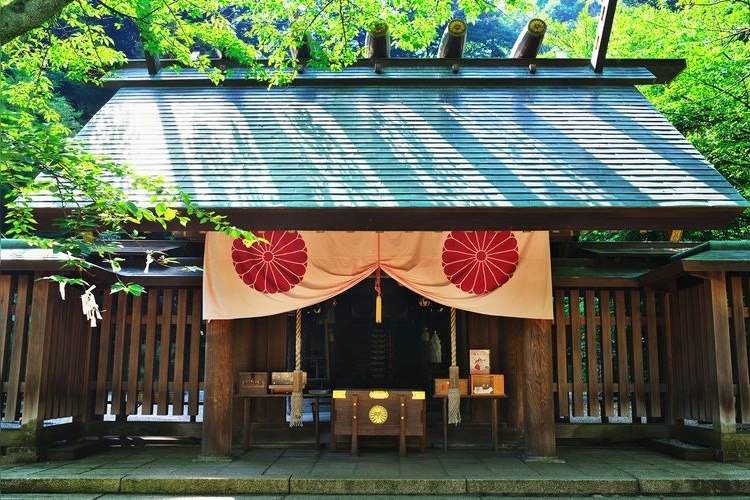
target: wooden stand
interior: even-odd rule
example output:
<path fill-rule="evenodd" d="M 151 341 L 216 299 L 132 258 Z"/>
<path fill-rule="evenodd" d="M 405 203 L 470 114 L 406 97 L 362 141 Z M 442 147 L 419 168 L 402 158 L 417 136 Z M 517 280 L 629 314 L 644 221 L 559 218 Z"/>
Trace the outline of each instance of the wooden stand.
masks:
<path fill-rule="evenodd" d="M 406 456 L 406 436 L 420 436 L 420 452 L 426 452 L 426 415 L 425 394 L 421 391 L 385 391 L 348 390 L 344 391 L 334 391 L 331 420 L 331 450 L 335 451 L 337 447 L 337 435 L 351 435 L 351 453 L 357 455 L 360 435 L 399 436 L 399 456 Z"/>
<path fill-rule="evenodd" d="M 461 398 L 478 399 L 490 399 L 492 411 L 491 418 L 491 436 L 492 446 L 495 451 L 498 451 L 498 438 L 497 434 L 498 414 L 498 400 L 502 398 L 507 398 L 506 394 L 485 394 L 481 395 L 461 395 Z M 448 400 L 447 395 L 435 395 L 436 398 L 442 398 L 443 443 L 443 450 L 447 452 L 448 446 Z"/>
<path fill-rule="evenodd" d="M 243 423 L 242 442 L 245 450 L 249 449 L 251 441 L 250 422 L 250 400 L 253 398 L 286 398 L 291 394 L 273 393 L 261 393 L 259 394 L 249 394 L 237 395 L 234 397 L 243 400 Z M 326 394 L 317 394 L 303 393 L 303 398 L 313 398 L 313 417 L 315 433 L 315 439 L 316 447 L 320 446 L 319 416 L 320 398 L 331 396 Z"/>

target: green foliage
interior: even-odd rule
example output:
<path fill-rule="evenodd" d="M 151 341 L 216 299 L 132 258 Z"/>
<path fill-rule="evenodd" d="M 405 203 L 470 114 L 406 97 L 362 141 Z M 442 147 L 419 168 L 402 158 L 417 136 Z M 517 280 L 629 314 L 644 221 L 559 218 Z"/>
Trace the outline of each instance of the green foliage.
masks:
<path fill-rule="evenodd" d="M 638 58 L 686 58 L 688 68 L 668 86 L 643 86 L 642 92 L 746 198 L 750 199 L 750 47 L 746 34 L 750 33 L 750 4 L 734 1 L 722 1 L 708 4 L 680 4 L 676 9 L 666 5 L 619 6 L 608 53 L 609 57 Z M 597 22 L 584 10 L 573 27 L 551 22 L 547 41 L 571 57 L 590 57 L 591 47 L 585 42 L 593 39 Z M 685 239 L 750 239 L 750 214 L 746 213 L 723 231 L 695 231 L 684 234 Z M 617 235 L 618 240 L 627 236 L 643 239 L 650 234 Z M 602 233 L 592 233 L 590 237 L 601 237 Z"/>
<path fill-rule="evenodd" d="M 1 236 L 25 239 L 28 243 L 72 255 L 70 265 L 82 273 L 93 265 L 85 259 L 97 254 L 113 273 L 120 272 L 120 260 L 113 256 L 111 237 L 134 236 L 134 227 L 146 222 L 166 228 L 175 222 L 183 226 L 194 220 L 244 240 L 249 245 L 258 239 L 251 232 L 231 226 L 223 215 L 198 208 L 185 192 L 161 179 L 138 176 L 128 167 L 91 155 L 69 138 L 80 127 L 77 113 L 54 93 L 56 86 L 70 82 L 99 85 L 111 70 L 127 61 L 125 54 L 116 48 L 108 33 L 126 26 L 137 26 L 143 50 L 178 60 L 181 65 L 201 69 L 217 84 L 225 78 L 227 69 L 213 67 L 211 57 L 218 53 L 248 68 L 251 77 L 267 80 L 271 84 L 283 84 L 295 77 L 298 63 L 290 54 L 306 33 L 312 37 L 312 66 L 337 70 L 355 61 L 364 51 L 356 39 L 375 21 L 387 23 L 394 46 L 406 50 L 424 50 L 458 8 L 470 23 L 497 6 L 491 1 L 483 0 L 396 0 L 256 1 L 177 0 L 69 1 L 57 18 L 35 12 L 19 12 L 23 2 L 10 9 L 11 0 L 0 0 L 0 40 L 9 40 L 0 47 L 0 221 Z M 41 237 L 34 207 L 39 199 L 62 206 L 65 216 L 55 222 L 57 233 Z M 60 286 L 76 284 L 87 288 L 86 297 L 92 298 L 90 285 L 80 277 L 58 276 Z M 29 29 L 19 36 L 4 34 L 3 26 L 20 25 L 30 18 Z M 111 290 L 138 294 L 143 291 L 135 284 L 119 282 Z M 149 255 L 150 261 L 173 265 L 168 257 Z M 95 303 L 89 304 L 89 317 L 94 321 L 99 313 Z M 521 4 L 524 0 L 511 0 L 503 5 Z"/>

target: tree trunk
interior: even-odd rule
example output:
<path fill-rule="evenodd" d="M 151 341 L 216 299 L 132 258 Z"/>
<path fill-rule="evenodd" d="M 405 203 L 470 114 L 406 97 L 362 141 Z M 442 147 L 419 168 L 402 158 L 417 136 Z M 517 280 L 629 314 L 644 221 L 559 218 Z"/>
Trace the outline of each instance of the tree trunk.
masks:
<path fill-rule="evenodd" d="M 27 32 L 28 31 L 39 27 L 45 22 L 57 16 L 62 10 L 66 6 L 72 2 L 72 0 L 15 0 L 0 8 L 0 46 Z"/>

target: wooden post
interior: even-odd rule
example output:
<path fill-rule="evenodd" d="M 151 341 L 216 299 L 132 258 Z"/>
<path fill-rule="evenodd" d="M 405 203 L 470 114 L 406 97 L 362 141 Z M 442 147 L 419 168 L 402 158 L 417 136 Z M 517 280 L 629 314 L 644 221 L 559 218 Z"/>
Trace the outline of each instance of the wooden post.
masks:
<path fill-rule="evenodd" d="M 202 456 L 227 457 L 231 455 L 232 429 L 232 332 L 233 320 L 213 320 L 208 323 L 206 335 L 204 417 L 202 432 Z"/>
<path fill-rule="evenodd" d="M 51 295 L 54 291 L 47 279 L 33 282 L 33 290 L 30 314 L 28 345 L 22 420 L 22 429 L 34 437 L 38 441 L 37 433 L 43 426 L 45 407 L 45 402 L 42 398 L 47 364 L 45 360 L 45 354 L 48 349 L 47 334 L 50 328 L 49 323 L 54 302 Z M 16 332 L 22 336 L 24 332 Z M 43 276 L 38 274 L 35 278 Z"/>
<path fill-rule="evenodd" d="M 736 433 L 736 419 L 732 370 L 731 346 L 730 335 L 725 274 L 721 272 L 709 272 L 703 274 L 705 290 L 706 328 L 708 343 L 707 350 L 709 378 L 709 392 L 712 396 L 710 402 L 714 430 L 721 433 Z"/>
<path fill-rule="evenodd" d="M 552 351 L 551 337 L 552 326 L 550 320 L 543 320 L 527 319 L 524 323 L 523 352 L 524 366 L 524 387 L 523 396 L 524 400 L 525 454 L 529 457 L 552 457 L 556 455 L 554 410 L 553 402 Z"/>

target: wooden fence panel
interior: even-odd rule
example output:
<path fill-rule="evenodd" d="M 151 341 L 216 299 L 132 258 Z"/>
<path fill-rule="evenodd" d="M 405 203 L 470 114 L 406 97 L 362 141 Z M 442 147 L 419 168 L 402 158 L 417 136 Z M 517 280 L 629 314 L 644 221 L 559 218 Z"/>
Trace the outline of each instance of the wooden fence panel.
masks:
<path fill-rule="evenodd" d="M 630 291 L 631 317 L 631 336 L 630 336 L 633 355 L 632 368 L 634 390 L 635 412 L 635 417 L 646 417 L 645 389 L 643 356 L 643 338 L 642 327 L 641 304 L 641 293 L 636 290 Z"/>
<path fill-rule="evenodd" d="M 599 300 L 601 328 L 602 367 L 603 401 L 602 416 L 608 418 L 615 415 L 614 395 L 615 393 L 615 383 L 613 369 L 613 350 L 612 321 L 611 298 L 608 290 L 601 290 Z"/>
<path fill-rule="evenodd" d="M 175 343 L 174 357 L 173 394 L 173 413 L 176 415 L 183 415 L 184 411 L 184 392 L 185 382 L 184 377 L 185 355 L 185 349 L 186 341 L 190 333 L 187 328 L 188 289 L 179 289 L 178 294 L 177 306 L 176 329 L 177 333 Z"/>
<path fill-rule="evenodd" d="M 194 417 L 198 414 L 200 381 L 201 373 L 200 354 L 205 351 L 201 346 L 202 341 L 201 330 L 201 303 L 202 297 L 200 288 L 192 290 L 192 313 L 190 317 L 190 353 L 189 364 L 188 387 L 188 414 Z"/>
<path fill-rule="evenodd" d="M 557 417 L 597 417 L 602 421 L 608 421 L 613 416 L 659 418 L 663 416 L 662 399 L 666 389 L 662 383 L 662 374 L 666 372 L 666 353 L 663 347 L 667 321 L 663 315 L 664 294 L 633 289 L 556 289 L 554 293 L 555 307 L 555 365 Z M 567 342 L 565 325 L 570 325 L 571 341 Z M 569 385 L 565 378 L 569 372 L 574 376 Z M 567 298 L 569 307 L 564 307 Z"/>
<path fill-rule="evenodd" d="M 569 362 L 567 352 L 568 339 L 567 317 L 565 310 L 565 291 L 557 288 L 554 292 L 555 324 L 556 366 L 557 400 L 557 414 L 563 418 L 568 418 L 570 414 L 568 394 L 570 390 L 570 383 L 568 380 L 568 366 Z"/>
<path fill-rule="evenodd" d="M 697 321 L 691 323 L 693 326 L 693 337 L 697 343 L 697 347 L 693 347 L 693 358 L 696 374 L 695 379 L 697 399 L 697 411 L 698 419 L 702 421 L 709 421 L 711 413 L 707 407 L 709 396 L 709 389 L 707 385 L 707 370 L 706 363 L 707 345 L 706 330 L 707 326 L 706 321 L 706 314 L 704 309 L 708 304 L 706 295 L 704 292 L 704 286 L 695 286 L 690 288 L 691 309 L 697 317 Z"/>
<path fill-rule="evenodd" d="M 627 337 L 627 327 L 628 321 L 625 298 L 625 291 L 621 290 L 616 290 L 615 295 L 616 337 L 617 341 L 616 348 L 618 372 L 618 408 L 619 416 L 630 416 L 629 366 L 629 357 Z"/>
<path fill-rule="evenodd" d="M 86 356 L 90 352 L 87 345 L 91 342 L 91 329 L 81 311 L 80 290 L 69 287 L 66 300 L 62 301 L 57 294 L 53 294 L 52 305 L 47 310 L 49 329 L 46 338 L 44 384 L 44 419 L 52 419 L 71 416 L 76 417 L 82 416 L 86 410 L 85 398 L 88 394 L 81 390 L 88 378 Z"/>
<path fill-rule="evenodd" d="M 142 414 L 150 416 L 153 412 L 153 399 L 155 376 L 156 339 L 157 337 L 157 311 L 159 295 L 156 291 L 152 290 L 149 295 L 147 314 L 147 324 L 146 328 L 144 366 L 142 408 Z"/>
<path fill-rule="evenodd" d="M 124 410 L 123 387 L 123 381 L 125 358 L 126 333 L 127 307 L 128 295 L 120 292 L 117 296 L 117 312 L 115 324 L 115 331 L 111 381 L 112 386 L 111 412 L 114 414 L 121 414 Z"/>
<path fill-rule="evenodd" d="M 158 376 L 157 383 L 158 391 L 156 395 L 157 415 L 167 415 L 169 402 L 169 373 L 171 354 L 171 330 L 173 314 L 173 289 L 164 289 L 162 297 L 162 306 L 160 328 L 161 334 L 158 349 L 159 354 L 158 359 Z"/>
<path fill-rule="evenodd" d="M 80 310 L 80 292 L 73 287 L 67 287 L 67 301 L 61 298 L 55 286 L 53 291 L 47 281 L 35 281 L 33 275 L 26 273 L 0 275 L 0 381 L 4 405 L 2 420 L 8 421 L 49 419 L 81 415 L 84 408 L 84 394 L 80 389 L 85 385 L 86 353 L 89 330 Z M 42 326 L 34 346 L 35 357 L 30 358 L 29 334 L 33 323 Z M 33 374 L 34 401 L 25 401 L 29 375 Z M 32 300 L 38 287 L 45 287 L 45 301 Z M 21 409 L 33 408 L 24 416 Z"/>
<path fill-rule="evenodd" d="M 28 310 L 32 292 L 31 279 L 30 275 L 19 275 L 15 283 L 15 304 L 9 303 L 9 313 L 14 319 L 11 330 L 12 339 L 9 356 L 5 411 L 3 419 L 7 421 L 15 421 L 19 419 L 22 399 L 22 375 L 25 371 L 26 352 L 28 337 Z"/>
<path fill-rule="evenodd" d="M 201 357 L 203 353 L 201 334 L 201 293 L 199 289 L 152 288 L 147 291 L 147 299 L 119 294 L 115 305 L 108 302 L 110 313 L 106 315 L 101 325 L 98 368 L 93 382 L 97 388 L 95 413 L 124 416 L 137 414 L 184 415 L 185 393 L 187 392 L 188 416 L 198 416 L 202 373 Z M 101 356 L 106 352 L 110 358 L 105 366 Z"/>
<path fill-rule="evenodd" d="M 679 357 L 679 377 L 674 380 L 681 380 L 681 384 L 673 383 L 673 388 L 677 388 L 681 396 L 680 413 L 677 417 L 681 419 L 689 419 L 692 413 L 691 402 L 692 402 L 691 393 L 693 385 L 690 380 L 691 375 L 689 355 L 689 342 L 687 297 L 686 293 L 677 292 L 675 295 L 677 306 L 675 313 L 676 320 L 674 331 L 675 335 L 673 337 L 679 344 L 679 348 L 674 351 Z"/>
<path fill-rule="evenodd" d="M 581 343 L 582 339 L 581 334 L 580 297 L 578 290 L 571 290 L 569 294 L 570 300 L 570 305 L 569 309 L 570 313 L 572 366 L 573 416 L 584 416 L 583 397 L 584 388 L 582 383 L 583 371 Z"/>
<path fill-rule="evenodd" d="M 14 277 L 10 275 L 0 275 L 0 394 L 5 393 L 4 387 L 6 380 L 6 367 L 9 363 L 5 361 L 11 349 L 12 331 L 12 324 L 11 319 L 13 315 L 11 308 L 13 305 L 13 281 Z"/>
<path fill-rule="evenodd" d="M 141 347 L 143 340 L 142 334 L 143 310 L 143 296 L 133 297 L 130 321 L 130 337 L 128 359 L 128 367 L 125 414 L 136 414 L 138 406 L 139 386 L 138 387 L 141 352 Z"/>
<path fill-rule="evenodd" d="M 598 366 L 597 347 L 600 345 L 597 337 L 597 326 L 596 299 L 594 290 L 586 290 L 584 294 L 584 300 L 585 322 L 586 327 L 585 336 L 586 348 L 587 402 L 587 411 L 589 416 L 598 416 L 601 414 L 599 401 L 599 393 L 598 388 L 600 384 L 598 376 L 599 371 Z"/>
<path fill-rule="evenodd" d="M 648 357 L 648 392 L 649 396 L 648 400 L 649 408 L 648 413 L 649 417 L 654 418 L 662 417 L 661 395 L 660 382 L 661 378 L 660 373 L 661 369 L 659 361 L 659 357 L 653 354 L 660 352 L 659 345 L 659 333 L 657 317 L 656 293 L 652 290 L 648 290 L 645 295 L 646 315 L 646 342 Z"/>
<path fill-rule="evenodd" d="M 99 345 L 97 361 L 97 375 L 95 385 L 95 399 L 94 412 L 98 415 L 102 415 L 106 413 L 107 409 L 109 382 L 110 341 L 113 316 L 115 312 L 113 308 L 113 299 L 111 294 L 105 294 L 103 301 L 103 318 L 101 324 L 99 335 Z"/>

